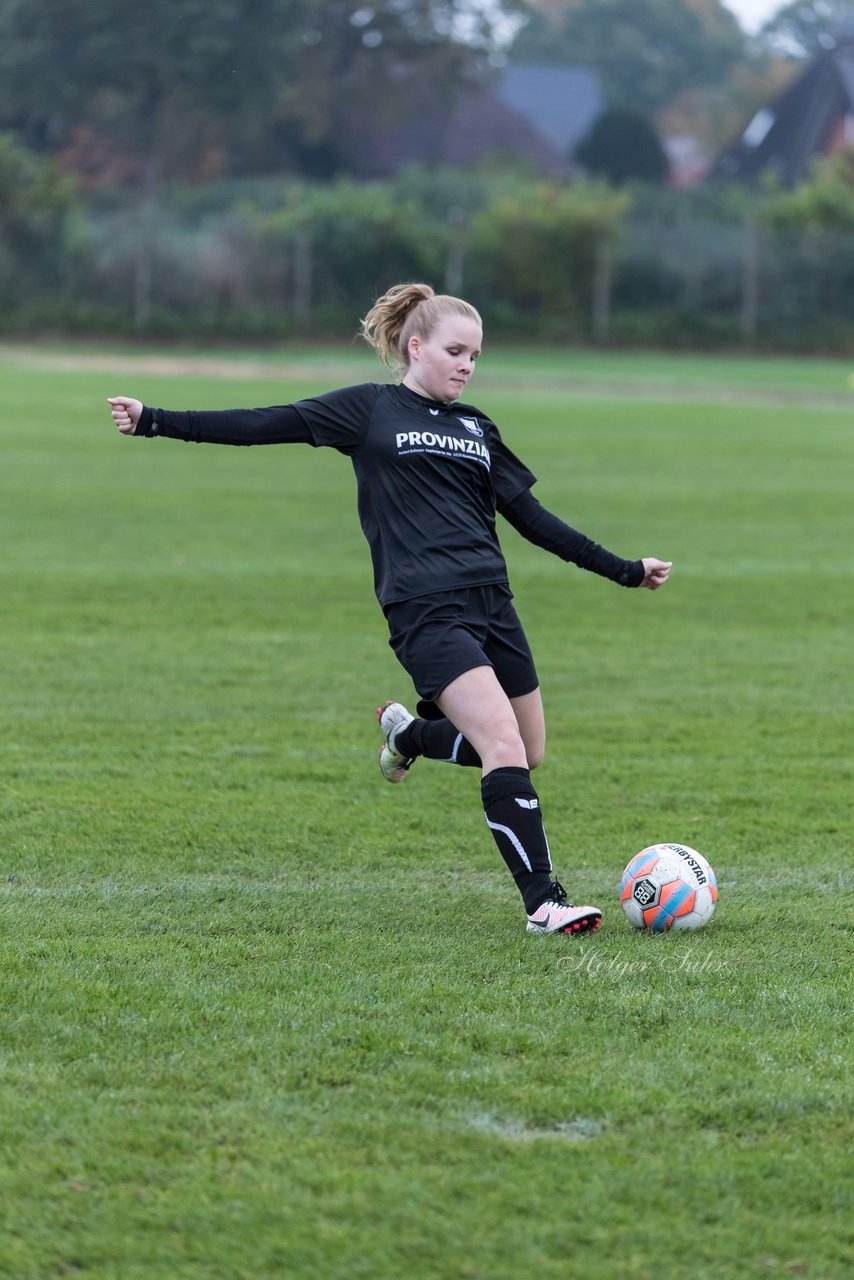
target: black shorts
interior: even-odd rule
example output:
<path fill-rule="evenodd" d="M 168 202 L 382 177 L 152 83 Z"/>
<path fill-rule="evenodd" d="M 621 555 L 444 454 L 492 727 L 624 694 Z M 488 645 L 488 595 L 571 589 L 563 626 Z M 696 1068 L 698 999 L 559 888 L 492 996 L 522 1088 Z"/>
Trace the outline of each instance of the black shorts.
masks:
<path fill-rule="evenodd" d="M 388 605 L 385 612 L 390 632 L 389 643 L 401 664 L 409 674 L 420 697 L 431 704 L 451 682 L 466 671 L 484 665 L 493 667 L 498 680 L 508 697 L 520 697 L 535 690 L 539 683 L 529 645 L 513 605 L 510 588 L 502 583 L 431 594 Z M 430 708 L 419 706 L 419 713 L 430 715 Z"/>

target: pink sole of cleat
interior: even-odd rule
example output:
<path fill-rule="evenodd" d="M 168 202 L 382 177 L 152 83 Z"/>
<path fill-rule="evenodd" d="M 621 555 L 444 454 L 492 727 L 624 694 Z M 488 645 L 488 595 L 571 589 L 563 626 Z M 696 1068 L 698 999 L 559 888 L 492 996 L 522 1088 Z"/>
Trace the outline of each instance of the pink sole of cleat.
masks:
<path fill-rule="evenodd" d="M 574 922 L 561 931 L 565 934 L 570 935 L 580 933 L 594 932 L 600 927 L 601 921 L 601 916 L 589 922 L 583 920 Z"/>

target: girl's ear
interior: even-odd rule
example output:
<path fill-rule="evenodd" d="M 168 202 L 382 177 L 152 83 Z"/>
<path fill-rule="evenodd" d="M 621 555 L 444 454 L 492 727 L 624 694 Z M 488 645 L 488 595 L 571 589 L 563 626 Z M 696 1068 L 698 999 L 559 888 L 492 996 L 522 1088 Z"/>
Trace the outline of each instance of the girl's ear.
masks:
<path fill-rule="evenodd" d="M 409 356 L 416 359 L 420 356 L 421 341 L 419 335 L 412 335 L 408 342 L 407 348 Z"/>

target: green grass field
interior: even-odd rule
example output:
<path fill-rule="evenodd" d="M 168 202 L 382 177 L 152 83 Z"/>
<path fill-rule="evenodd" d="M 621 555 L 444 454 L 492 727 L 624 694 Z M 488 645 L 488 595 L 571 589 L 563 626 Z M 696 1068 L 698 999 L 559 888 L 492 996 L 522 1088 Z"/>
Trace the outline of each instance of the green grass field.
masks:
<path fill-rule="evenodd" d="M 0 1148 L 0 1275 L 11 1280 L 458 1280 L 845 1277 L 852 1275 L 852 712 L 854 399 L 846 363 L 487 352 L 471 394 L 538 475 L 540 501 L 623 555 L 673 558 L 672 581 L 659 593 L 621 591 L 503 533 L 518 605 L 538 659 L 551 740 L 537 779 L 556 867 L 571 894 L 606 907 L 604 927 L 589 939 L 533 939 L 483 820 L 476 772 L 420 763 L 400 789 L 380 781 L 373 707 L 412 690 L 387 646 L 346 458 L 301 447 L 243 450 L 122 439 L 112 429 L 104 397 L 122 392 L 174 408 L 274 403 L 380 373 L 354 349 L 269 357 L 270 373 L 224 354 L 224 369 L 139 362 L 133 352 L 0 349 L 0 526 L 2 545 Z M 703 932 L 660 938 L 636 934 L 620 914 L 615 891 L 625 861 L 649 842 L 681 840 L 709 856 L 722 886 L 717 914 Z"/>

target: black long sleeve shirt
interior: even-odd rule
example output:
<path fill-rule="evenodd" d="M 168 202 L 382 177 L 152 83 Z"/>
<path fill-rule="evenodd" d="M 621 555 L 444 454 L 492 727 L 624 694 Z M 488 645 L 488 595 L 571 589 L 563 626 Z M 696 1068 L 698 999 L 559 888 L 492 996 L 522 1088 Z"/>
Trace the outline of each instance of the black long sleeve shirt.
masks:
<path fill-rule="evenodd" d="M 368 383 L 338 390 L 290 405 L 258 409 L 197 412 L 144 408 L 134 434 L 234 445 L 297 443 L 333 448 L 350 457 L 357 478 L 359 516 L 373 558 L 375 591 L 382 606 L 421 595 L 463 587 L 507 581 L 507 571 L 494 524 L 498 512 L 525 538 L 564 559 L 625 586 L 638 586 L 644 577 L 643 564 L 614 555 L 543 508 L 530 491 L 537 478 L 505 445 L 495 424 L 473 406 L 430 401 L 404 386 Z"/>

